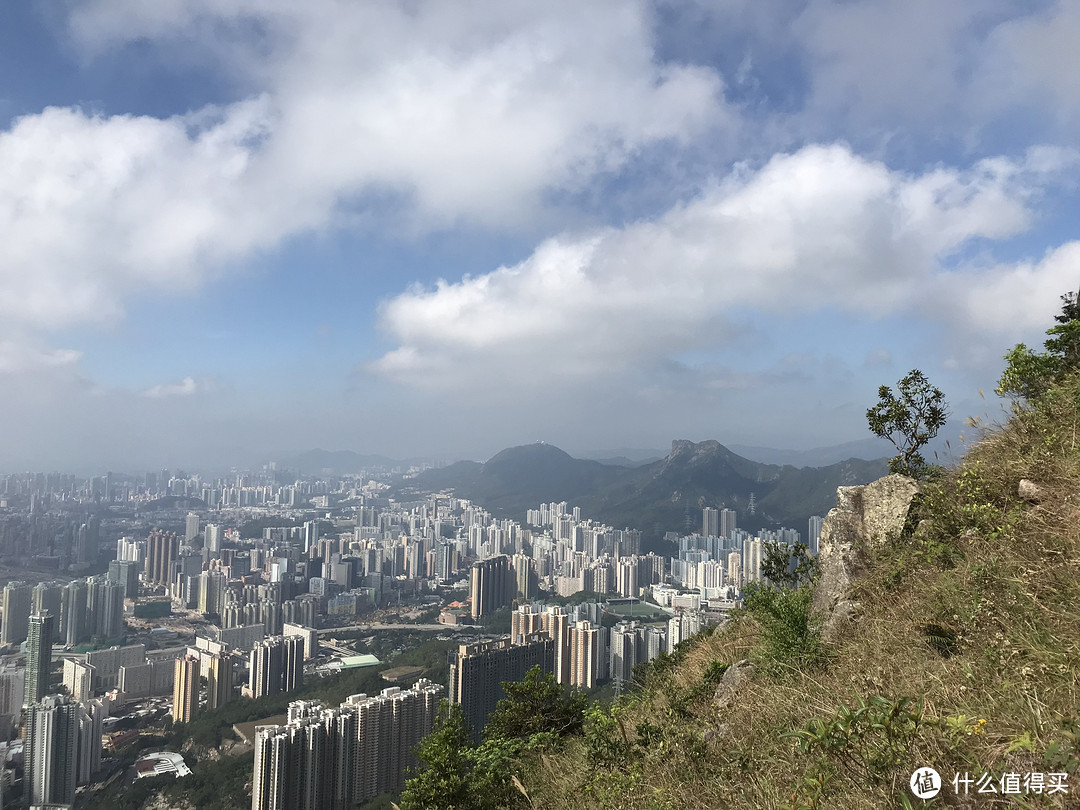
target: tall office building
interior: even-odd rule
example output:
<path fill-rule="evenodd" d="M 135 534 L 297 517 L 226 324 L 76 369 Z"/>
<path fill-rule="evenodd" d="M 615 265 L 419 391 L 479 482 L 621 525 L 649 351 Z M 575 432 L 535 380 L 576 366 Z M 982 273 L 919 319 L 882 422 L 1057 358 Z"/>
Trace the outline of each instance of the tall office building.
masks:
<path fill-rule="evenodd" d="M 532 599 L 538 595 L 538 578 L 530 558 L 522 553 L 513 555 L 512 562 L 515 580 L 515 598 Z"/>
<path fill-rule="evenodd" d="M 450 668 L 450 701 L 461 705 L 465 720 L 476 740 L 498 702 L 505 694 L 502 688 L 502 682 L 520 681 L 533 666 L 539 666 L 544 673 L 553 673 L 555 662 L 555 644 L 551 638 L 539 634 L 526 638 L 523 644 L 513 645 L 509 637 L 497 640 L 460 645 Z"/>
<path fill-rule="evenodd" d="M 571 656 L 569 617 L 564 607 L 559 606 L 549 606 L 542 617 L 542 630 L 554 643 L 553 673 L 557 682 L 561 684 L 570 683 L 571 673 L 570 661 Z"/>
<path fill-rule="evenodd" d="M 65 658 L 63 668 L 63 682 L 73 700 L 80 703 L 93 698 L 94 668 L 84 662 L 69 658 Z"/>
<path fill-rule="evenodd" d="M 501 608 L 512 605 L 516 584 L 509 558 L 504 555 L 500 555 L 473 564 L 470 573 L 471 616 L 475 619 L 485 617 Z"/>
<path fill-rule="evenodd" d="M 74 799 L 78 773 L 79 707 L 65 696 L 51 695 L 28 707 L 27 712 L 24 764 L 24 800 L 29 807 L 56 805 L 71 805 Z"/>
<path fill-rule="evenodd" d="M 190 544 L 195 538 L 199 536 L 200 528 L 200 519 L 197 513 L 193 512 L 189 512 L 186 516 L 185 521 L 185 544 Z"/>
<path fill-rule="evenodd" d="M 298 624 L 290 623 L 284 623 L 282 629 L 283 636 L 296 636 L 302 638 L 304 642 L 304 655 L 306 661 L 316 657 L 318 653 L 318 633 L 315 629 Z"/>
<path fill-rule="evenodd" d="M 87 581 L 86 632 L 100 639 L 115 639 L 123 635 L 124 631 L 123 615 L 125 588 L 122 583 L 102 577 L 96 577 Z"/>
<path fill-rule="evenodd" d="M 81 702 L 77 709 L 78 737 L 76 767 L 76 784 L 88 784 L 100 769 L 101 761 L 103 722 L 107 714 L 106 702 L 100 699 Z"/>
<path fill-rule="evenodd" d="M 259 642 L 252 648 L 250 655 L 248 693 L 255 699 L 271 693 L 292 691 L 303 684 L 304 639 L 300 636 L 275 636 Z"/>
<path fill-rule="evenodd" d="M 149 583 L 166 586 L 171 585 L 171 564 L 177 559 L 180 545 L 180 538 L 173 532 L 165 532 L 159 529 L 154 529 L 148 537 L 144 574 Z"/>
<path fill-rule="evenodd" d="M 283 726 L 261 726 L 256 729 L 251 810 L 347 810 L 387 792 L 398 792 L 403 788 L 407 769 L 417 764 L 412 749 L 432 729 L 443 687 L 422 679 L 412 689 L 387 688 L 379 696 L 353 695 L 337 708 L 322 709 L 317 702 L 300 702 L 289 704 L 289 722 Z"/>
<path fill-rule="evenodd" d="M 589 689 L 594 688 L 599 680 L 607 677 L 607 646 L 604 642 L 605 628 L 595 627 L 586 619 L 575 624 L 570 630 L 571 660 L 571 672 L 570 683 L 575 686 Z"/>
<path fill-rule="evenodd" d="M 823 518 L 820 516 L 811 516 L 808 522 L 808 538 L 807 545 L 809 554 L 815 556 L 819 554 L 819 546 L 820 536 L 823 524 Z"/>
<path fill-rule="evenodd" d="M 736 511 L 729 509 L 723 509 L 720 513 L 720 537 L 728 538 L 732 538 L 736 530 Z"/>
<path fill-rule="evenodd" d="M 218 709 L 233 698 L 233 659 L 227 652 L 210 655 L 206 669 L 207 687 L 207 710 Z"/>
<path fill-rule="evenodd" d="M 720 513 L 718 509 L 710 507 L 704 507 L 703 512 L 702 537 L 720 537 Z"/>
<path fill-rule="evenodd" d="M 319 543 L 319 521 L 311 520 L 313 521 L 306 521 L 303 525 L 304 554 L 308 554 L 313 547 L 318 547 Z"/>
<path fill-rule="evenodd" d="M 728 556 L 728 563 L 727 578 L 729 582 L 737 586 L 741 586 L 743 584 L 742 553 L 732 551 Z"/>
<path fill-rule="evenodd" d="M 219 570 L 201 572 L 197 579 L 198 585 L 198 610 L 204 614 L 220 614 L 224 606 L 227 579 L 224 573 Z"/>
<path fill-rule="evenodd" d="M 66 646 L 72 647 L 90 636 L 86 629 L 87 587 L 86 580 L 74 580 L 64 589 L 63 602 L 61 614 L 61 636 Z"/>
<path fill-rule="evenodd" d="M 24 705 L 28 706 L 41 700 L 48 693 L 49 677 L 52 660 L 52 645 L 55 620 L 51 614 L 36 614 L 29 617 L 26 656 L 26 676 L 24 698 Z"/>
<path fill-rule="evenodd" d="M 0 740 L 7 740 L 12 738 L 21 720 L 25 687 L 25 670 L 24 666 L 0 665 Z M 0 770 L 0 779 L 4 773 Z"/>
<path fill-rule="evenodd" d="M 743 583 L 756 582 L 761 580 L 761 568 L 763 545 L 761 539 L 745 539 L 742 544 Z"/>
<path fill-rule="evenodd" d="M 200 673 L 199 658 L 193 655 L 189 655 L 175 661 L 172 716 L 174 723 L 186 723 L 191 721 L 197 712 L 199 703 Z"/>
<path fill-rule="evenodd" d="M 31 589 L 31 614 L 41 614 L 48 613 L 58 620 L 61 614 L 62 605 L 63 587 L 60 583 L 53 582 L 39 583 Z"/>
<path fill-rule="evenodd" d="M 133 561 L 137 563 L 144 563 L 146 555 L 147 545 L 147 541 L 143 540 L 136 540 L 131 537 L 122 537 L 117 540 L 117 549 L 115 559 L 122 561 Z"/>
<path fill-rule="evenodd" d="M 617 624 L 610 632 L 610 656 L 609 661 L 611 678 L 618 683 L 623 683 L 631 680 L 634 666 L 646 660 L 647 649 L 645 645 L 644 627 L 637 626 L 637 622 L 623 622 Z"/>
<path fill-rule="evenodd" d="M 12 664 L 2 664 L 0 668 L 0 716 L 15 716 L 21 713 L 25 691 L 25 667 Z"/>
<path fill-rule="evenodd" d="M 204 531 L 204 548 L 213 555 L 220 553 L 224 531 L 222 526 L 217 524 L 207 524 Z"/>
<path fill-rule="evenodd" d="M 521 643 L 525 637 L 540 632 L 544 631 L 544 613 L 540 605 L 528 603 L 519 606 L 511 613 L 511 636 L 513 643 Z"/>
<path fill-rule="evenodd" d="M 84 564 L 89 561 L 90 553 L 90 532 L 87 524 L 82 524 L 75 530 L 73 539 L 74 543 L 73 554 L 73 562 L 80 564 Z"/>
<path fill-rule="evenodd" d="M 702 614 L 697 610 L 681 610 L 669 619 L 667 633 L 667 645 L 666 649 L 668 653 L 672 653 L 679 643 L 694 636 L 702 629 L 703 623 Z"/>
<path fill-rule="evenodd" d="M 24 582 L 10 582 L 3 588 L 3 619 L 0 628 L 0 645 L 10 645 L 19 644 L 27 638 L 29 616 L 31 611 L 31 586 Z"/>
<path fill-rule="evenodd" d="M 114 560 L 109 563 L 108 579 L 119 583 L 123 586 L 125 599 L 136 599 L 139 594 L 139 563 L 133 560 Z"/>

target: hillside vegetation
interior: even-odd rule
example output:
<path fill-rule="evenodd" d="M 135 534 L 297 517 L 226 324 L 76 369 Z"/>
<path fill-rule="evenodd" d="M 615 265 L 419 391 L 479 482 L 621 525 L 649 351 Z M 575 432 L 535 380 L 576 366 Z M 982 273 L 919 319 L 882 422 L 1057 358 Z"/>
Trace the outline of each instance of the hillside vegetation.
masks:
<path fill-rule="evenodd" d="M 703 633 L 640 671 L 636 689 L 609 708 L 589 707 L 582 732 L 521 753 L 513 760 L 517 784 L 500 806 L 562 810 L 582 808 L 705 808 L 1080 807 L 1080 608 L 1080 378 L 1071 377 L 1017 412 L 1003 428 L 988 431 L 958 466 L 924 483 L 904 530 L 868 552 L 868 572 L 853 586 L 861 614 L 840 633 L 825 639 L 810 606 L 810 587 L 767 591 L 721 630 Z M 944 777 L 940 795 L 924 802 L 908 790 L 912 772 L 929 765 Z M 956 773 L 972 780 L 958 794 L 951 783 Z M 1018 495 L 1021 479 L 1034 481 L 1039 488 Z"/>

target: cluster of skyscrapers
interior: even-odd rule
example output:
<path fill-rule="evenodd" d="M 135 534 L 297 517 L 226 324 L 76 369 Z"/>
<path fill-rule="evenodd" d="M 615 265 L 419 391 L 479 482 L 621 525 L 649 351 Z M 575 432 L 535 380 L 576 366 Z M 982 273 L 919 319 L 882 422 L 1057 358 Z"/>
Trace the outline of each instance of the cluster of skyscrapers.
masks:
<path fill-rule="evenodd" d="M 10 583 L 4 587 L 0 645 L 26 645 L 26 667 L 0 667 L 0 717 L 26 716 L 28 765 L 41 803 L 60 803 L 99 767 L 102 722 L 110 701 L 93 697 L 106 689 L 117 700 L 172 693 L 174 721 L 185 722 L 232 699 L 247 663 L 245 694 L 255 697 L 294 690 L 303 683 L 305 659 L 314 655 L 315 629 L 325 616 L 348 616 L 388 602 L 394 591 L 409 596 L 444 585 L 469 587 L 469 605 L 453 620 L 480 622 L 515 603 L 510 638 L 459 647 L 450 665 L 450 698 L 460 704 L 477 732 L 497 703 L 503 681 L 520 679 L 534 664 L 568 686 L 588 689 L 609 678 L 622 685 L 632 677 L 634 667 L 718 620 L 719 610 L 734 603 L 742 586 L 759 578 L 763 545 L 771 540 L 791 544 L 800 538 L 792 529 L 752 535 L 737 528 L 733 510 L 704 507 L 701 534 L 670 536 L 672 555 L 642 554 L 640 532 L 590 521 L 565 502 L 540 504 L 522 523 L 498 518 L 466 500 L 435 493 L 407 503 L 391 500 L 383 487 L 353 479 L 283 482 L 272 469 L 259 476 L 209 482 L 179 473 L 152 474 L 141 484 L 109 475 L 81 483 L 68 477 L 0 477 L 0 498 L 30 499 L 27 515 L 0 514 L 0 552 L 42 555 L 81 574 L 98 551 L 103 529 L 85 506 L 74 520 L 52 506 L 146 501 L 162 494 L 201 496 L 211 508 L 232 507 L 206 523 L 198 513 L 173 515 L 172 528 L 119 539 L 108 575 L 60 583 Z M 430 729 L 440 688 L 422 681 L 414 690 L 386 690 L 377 697 L 357 696 L 334 709 L 295 703 L 288 724 L 260 730 L 257 740 L 254 807 L 346 807 L 400 787 L 411 747 Z M 140 644 L 98 650 L 64 662 L 65 696 L 48 694 L 52 643 L 70 646 L 124 636 L 124 598 L 137 600 L 136 613 L 148 603 L 140 597 L 201 612 L 214 626 L 178 657 L 150 659 Z M 325 508 L 347 503 L 354 519 L 333 536 L 323 536 L 316 520 L 265 528 L 261 537 L 242 541 L 237 531 L 249 507 L 294 506 L 303 503 Z M 637 600 L 645 590 L 675 613 L 664 626 L 631 621 L 605 622 L 605 599 Z M 567 608 L 536 604 L 540 589 L 563 596 L 595 592 L 597 599 Z M 816 551 L 819 517 L 809 523 L 811 552 Z"/>
<path fill-rule="evenodd" d="M 422 678 L 411 689 L 387 688 L 377 696 L 353 695 L 337 708 L 325 708 L 315 700 L 290 703 L 287 724 L 256 727 L 252 796 L 252 810 L 348 810 L 385 792 L 400 791 L 404 786 L 407 769 L 418 764 L 412 749 L 432 730 L 444 688 Z"/>
<path fill-rule="evenodd" d="M 31 614 L 49 613 L 56 623 L 54 639 L 57 643 L 72 646 L 95 637 L 102 640 L 115 639 L 122 636 L 124 631 L 123 614 L 126 589 L 123 583 L 102 576 L 75 580 L 65 585 L 57 582 L 43 582 L 32 586 L 20 581 L 9 582 L 2 591 L 3 619 L 0 629 L 0 645 L 11 646 L 20 644 L 27 639 Z"/>
<path fill-rule="evenodd" d="M 24 803 L 31 807 L 69 805 L 74 799 L 76 785 L 86 784 L 101 767 L 102 723 L 108 712 L 108 700 L 94 700 L 89 688 L 73 695 L 51 694 L 49 679 L 56 619 L 48 611 L 29 615 L 26 643 L 26 663 L 23 673 L 22 715 L 25 721 L 24 744 Z M 0 710 L 13 711 L 11 688 L 15 673 L 7 668 L 0 676 L 0 703 L 7 703 Z"/>

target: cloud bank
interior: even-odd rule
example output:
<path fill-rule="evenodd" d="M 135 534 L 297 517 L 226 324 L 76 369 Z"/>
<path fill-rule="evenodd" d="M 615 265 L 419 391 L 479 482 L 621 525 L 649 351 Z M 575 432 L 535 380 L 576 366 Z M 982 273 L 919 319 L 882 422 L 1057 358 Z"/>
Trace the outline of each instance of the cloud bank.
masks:
<path fill-rule="evenodd" d="M 714 345 L 723 339 L 725 323 L 747 309 L 786 318 L 827 308 L 870 320 L 905 312 L 946 322 L 959 329 L 1010 334 L 1046 323 L 1053 290 L 1066 289 L 1080 271 L 1077 243 L 1066 244 L 1035 263 L 981 267 L 961 254 L 975 242 L 1003 240 L 1025 231 L 1032 222 L 1031 203 L 1059 169 L 1075 162 L 1070 153 L 1036 149 L 1023 162 L 988 158 L 965 170 L 940 168 L 916 176 L 902 173 L 856 155 L 846 145 L 815 146 L 775 157 L 758 170 L 739 169 L 708 192 L 652 221 L 551 238 L 520 264 L 455 282 L 441 281 L 432 289 L 414 288 L 382 304 L 379 325 L 398 346 L 368 366 L 375 373 L 417 384 L 474 384 L 483 380 L 530 377 L 542 368 L 554 376 L 603 375 L 649 365 L 672 353 Z"/>

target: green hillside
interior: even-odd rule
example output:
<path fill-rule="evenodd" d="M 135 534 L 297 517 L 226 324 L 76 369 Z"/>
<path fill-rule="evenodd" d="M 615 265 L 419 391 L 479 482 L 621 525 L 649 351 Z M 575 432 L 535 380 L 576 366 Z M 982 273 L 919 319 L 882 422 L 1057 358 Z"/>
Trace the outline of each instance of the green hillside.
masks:
<path fill-rule="evenodd" d="M 1005 427 L 987 433 L 957 467 L 924 484 L 903 531 L 866 552 L 866 571 L 854 584 L 852 596 L 861 606 L 853 622 L 822 638 L 821 622 L 809 612 L 812 586 L 766 593 L 721 630 L 705 632 L 642 670 L 635 689 L 608 708 L 590 707 L 581 733 L 523 743 L 497 740 L 462 760 L 486 789 L 455 807 L 592 808 L 665 810 L 735 808 L 1080 807 L 1080 444 L 1080 379 L 1072 377 L 1017 413 Z M 930 765 L 944 778 L 940 795 L 927 801 L 914 797 L 908 785 L 912 774 Z M 500 761 L 502 793 L 492 788 L 490 761 L 499 751 L 513 751 Z M 1036 483 L 1039 491 L 1019 490 L 1024 478 Z"/>

